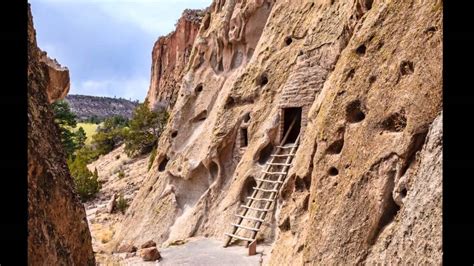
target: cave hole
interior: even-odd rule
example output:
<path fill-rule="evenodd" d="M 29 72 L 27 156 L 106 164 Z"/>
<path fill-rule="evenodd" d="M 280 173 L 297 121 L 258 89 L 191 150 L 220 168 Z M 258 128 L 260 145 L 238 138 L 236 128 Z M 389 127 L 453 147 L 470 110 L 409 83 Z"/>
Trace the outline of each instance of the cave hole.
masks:
<path fill-rule="evenodd" d="M 241 128 L 240 131 L 240 147 L 243 148 L 247 147 L 248 145 L 248 129 L 246 128 Z"/>
<path fill-rule="evenodd" d="M 305 197 L 303 203 L 303 210 L 307 211 L 309 207 L 309 202 L 310 194 L 308 193 Z"/>
<path fill-rule="evenodd" d="M 361 45 L 356 49 L 356 53 L 359 55 L 364 55 L 366 52 L 366 46 L 363 44 Z"/>
<path fill-rule="evenodd" d="M 326 154 L 337 154 L 341 153 L 342 149 L 344 145 L 344 139 L 342 138 L 335 141 L 331 144 L 329 146 L 326 150 Z"/>
<path fill-rule="evenodd" d="M 251 117 L 250 116 L 250 112 L 248 112 L 244 115 L 244 119 L 243 119 L 246 124 L 250 119 Z"/>
<path fill-rule="evenodd" d="M 413 73 L 414 71 L 414 66 L 413 62 L 409 61 L 402 61 L 400 65 L 400 73 L 403 75 L 408 75 Z"/>
<path fill-rule="evenodd" d="M 311 184 L 311 175 L 308 175 L 304 177 L 303 180 L 305 184 L 307 190 L 310 190 Z"/>
<path fill-rule="evenodd" d="M 403 188 L 400 193 L 401 197 L 404 198 L 407 196 L 407 189 L 405 188 Z"/>
<path fill-rule="evenodd" d="M 192 120 L 192 122 L 200 121 L 204 121 L 207 117 L 207 110 L 203 110 L 195 116 Z"/>
<path fill-rule="evenodd" d="M 209 169 L 211 180 L 211 181 L 215 180 L 218 175 L 219 168 L 217 164 L 218 163 L 212 162 L 211 163 Z"/>
<path fill-rule="evenodd" d="M 355 73 L 355 69 L 353 68 L 349 70 L 346 76 L 346 80 L 345 78 L 346 82 L 348 79 L 352 79 L 354 77 Z"/>
<path fill-rule="evenodd" d="M 161 172 L 163 172 L 165 169 L 169 161 L 169 159 L 170 158 L 167 157 L 163 158 L 159 165 L 158 170 Z"/>
<path fill-rule="evenodd" d="M 297 138 L 300 133 L 301 128 L 301 124 L 302 108 L 300 107 L 294 107 L 290 108 L 283 108 L 282 115 L 283 115 L 282 120 L 283 118 L 283 134 L 281 134 L 281 142 L 285 136 L 287 136 L 285 142 L 281 144 L 283 145 L 289 143 L 295 143 Z M 293 126 L 290 128 L 292 124 L 293 122 Z"/>
<path fill-rule="evenodd" d="M 195 92 L 198 93 L 202 91 L 203 90 L 203 86 L 204 85 L 200 84 L 195 88 Z"/>
<path fill-rule="evenodd" d="M 360 122 L 365 119 L 365 115 L 361 107 L 361 103 L 359 100 L 355 100 L 348 105 L 346 109 L 346 120 L 351 123 L 356 123 Z"/>
<path fill-rule="evenodd" d="M 300 178 L 298 176 L 295 180 L 295 191 L 299 191 L 301 192 L 305 190 L 306 186 L 305 182 L 304 182 L 303 178 Z"/>
<path fill-rule="evenodd" d="M 284 39 L 284 41 L 286 45 L 287 46 L 291 45 L 292 41 L 293 43 L 292 37 L 288 36 Z"/>
<path fill-rule="evenodd" d="M 209 28 L 211 19 L 211 15 L 209 12 L 208 14 L 205 18 L 203 25 L 203 29 L 206 30 Z"/>
<path fill-rule="evenodd" d="M 235 99 L 231 96 L 229 96 L 226 100 L 225 104 L 225 108 L 230 108 L 234 106 L 235 104 Z"/>
<path fill-rule="evenodd" d="M 376 76 L 375 75 L 371 75 L 373 76 L 370 76 L 368 82 L 369 80 L 369 84 L 373 84 L 376 80 Z"/>
<path fill-rule="evenodd" d="M 250 197 L 252 194 L 254 190 L 253 188 L 257 186 L 257 184 L 253 176 L 248 176 L 245 180 L 240 194 L 241 196 L 241 202 L 244 203 L 247 201 L 247 197 Z"/>
<path fill-rule="evenodd" d="M 272 143 L 271 142 L 267 144 L 259 153 L 258 159 L 258 163 L 262 165 L 266 163 L 270 157 L 272 153 L 274 147 Z"/>
<path fill-rule="evenodd" d="M 330 167 L 328 171 L 328 174 L 331 176 L 335 176 L 339 174 L 339 172 L 337 168 L 335 167 Z"/>
<path fill-rule="evenodd" d="M 284 232 L 285 232 L 291 229 L 290 219 L 291 218 L 287 217 L 286 218 L 279 226 L 280 230 Z"/>
<path fill-rule="evenodd" d="M 266 73 L 262 73 L 262 74 L 258 76 L 256 80 L 256 84 L 259 86 L 265 86 L 268 82 L 268 77 Z"/>
<path fill-rule="evenodd" d="M 403 109 L 402 111 L 392 114 L 388 117 L 382 122 L 382 128 L 387 131 L 394 132 L 399 132 L 403 131 L 406 127 L 407 123 L 407 119 L 405 115 Z"/>
<path fill-rule="evenodd" d="M 178 135 L 178 131 L 174 131 L 171 133 L 171 137 L 174 138 Z"/>
<path fill-rule="evenodd" d="M 373 4 L 373 0 L 365 0 L 365 3 L 364 3 L 367 10 L 370 10 L 371 9 Z"/>

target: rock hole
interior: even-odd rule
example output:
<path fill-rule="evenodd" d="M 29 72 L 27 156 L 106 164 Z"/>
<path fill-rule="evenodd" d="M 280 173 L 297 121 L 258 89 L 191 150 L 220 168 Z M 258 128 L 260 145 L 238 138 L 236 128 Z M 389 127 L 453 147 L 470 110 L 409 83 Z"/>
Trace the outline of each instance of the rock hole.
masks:
<path fill-rule="evenodd" d="M 235 99 L 231 96 L 229 96 L 226 101 L 225 106 L 226 109 L 229 108 L 233 107 L 235 104 Z"/>
<path fill-rule="evenodd" d="M 310 190 L 311 184 L 311 179 L 312 181 L 311 176 L 312 175 L 307 175 L 309 176 L 305 176 L 303 179 L 305 183 L 306 189 L 309 190 Z"/>
<path fill-rule="evenodd" d="M 203 86 L 204 85 L 200 84 L 195 88 L 195 92 L 198 93 L 199 93 L 203 90 Z"/>
<path fill-rule="evenodd" d="M 361 107 L 361 103 L 359 100 L 355 100 L 348 105 L 346 109 L 346 121 L 348 121 L 350 123 L 356 123 L 360 122 L 365 119 L 365 115 Z"/>
<path fill-rule="evenodd" d="M 281 119 L 283 119 L 283 131 L 281 135 L 281 141 L 282 141 L 286 134 L 288 136 L 287 137 L 284 143 L 282 143 L 283 145 L 289 143 L 295 143 L 298 136 L 299 136 L 301 128 L 301 124 L 302 108 L 300 107 L 294 107 L 290 108 L 283 108 L 282 112 L 283 116 Z M 295 120 L 295 122 L 290 130 L 290 127 L 294 120 Z"/>
<path fill-rule="evenodd" d="M 274 148 L 273 144 L 270 142 L 261 150 L 258 156 L 258 163 L 262 165 L 266 163 L 270 157 Z"/>
<path fill-rule="evenodd" d="M 240 131 L 240 147 L 243 148 L 247 147 L 248 145 L 248 132 L 247 128 L 241 128 Z"/>
<path fill-rule="evenodd" d="M 414 66 L 413 62 L 409 61 L 402 61 L 400 65 L 400 72 L 402 76 L 405 75 L 409 75 L 413 73 L 414 71 Z"/>
<path fill-rule="evenodd" d="M 257 77 L 256 81 L 256 85 L 259 86 L 265 86 L 268 82 L 268 77 L 266 73 L 263 73 Z"/>
<path fill-rule="evenodd" d="M 433 26 L 431 27 L 430 27 L 427 29 L 426 29 L 425 33 L 432 33 L 436 31 L 437 31 L 437 27 Z"/>
<path fill-rule="evenodd" d="M 403 188 L 400 193 L 401 197 L 404 198 L 407 196 L 407 189 L 405 188 Z"/>
<path fill-rule="evenodd" d="M 245 123 L 249 122 L 249 121 L 251 117 L 250 116 L 250 112 L 247 112 L 244 116 L 243 120 Z"/>
<path fill-rule="evenodd" d="M 304 182 L 303 178 L 300 178 L 298 176 L 295 180 L 295 190 L 298 191 L 303 192 L 305 190 L 306 186 L 305 182 Z"/>
<path fill-rule="evenodd" d="M 235 51 L 232 57 L 231 64 L 231 69 L 233 69 L 238 68 L 241 64 L 243 60 L 243 56 L 242 52 L 238 51 Z"/>
<path fill-rule="evenodd" d="M 218 72 L 223 72 L 224 70 L 223 63 L 223 59 L 221 58 L 218 65 Z"/>
<path fill-rule="evenodd" d="M 377 79 L 376 76 L 373 75 L 369 77 L 369 84 L 372 85 L 376 80 Z"/>
<path fill-rule="evenodd" d="M 345 78 L 346 81 L 353 78 L 355 74 L 355 69 L 353 68 L 349 70 L 346 76 L 346 80 Z"/>
<path fill-rule="evenodd" d="M 291 226 L 289 217 L 286 217 L 283 222 L 279 225 L 280 230 L 284 232 L 288 231 L 289 229 L 290 231 Z"/>
<path fill-rule="evenodd" d="M 241 190 L 240 196 L 241 195 L 240 201 L 243 203 L 244 203 L 248 200 L 247 197 L 250 197 L 252 194 L 254 189 L 252 188 L 257 186 L 257 184 L 253 176 L 248 176 L 245 180 Z"/>
<path fill-rule="evenodd" d="M 370 10 L 371 9 L 373 4 L 373 0 L 365 0 L 365 3 L 364 3 L 367 10 Z"/>
<path fill-rule="evenodd" d="M 356 49 L 356 53 L 361 56 L 365 54 L 366 52 L 366 46 L 363 44 L 361 45 Z"/>
<path fill-rule="evenodd" d="M 171 133 L 171 137 L 174 138 L 178 135 L 178 131 L 174 131 Z"/>
<path fill-rule="evenodd" d="M 204 110 L 202 111 L 192 119 L 192 122 L 200 121 L 204 121 L 207 117 L 207 110 Z"/>
<path fill-rule="evenodd" d="M 288 36 L 284 39 L 284 41 L 286 45 L 287 46 L 291 45 L 292 41 L 293 43 L 292 37 Z"/>
<path fill-rule="evenodd" d="M 387 131 L 394 132 L 402 132 L 406 127 L 407 123 L 407 119 L 403 110 L 402 111 L 392 114 L 382 122 L 382 128 Z"/>
<path fill-rule="evenodd" d="M 210 183 L 217 178 L 219 170 L 219 166 L 214 162 L 215 161 L 211 162 L 209 170 L 210 174 Z"/>
<path fill-rule="evenodd" d="M 330 145 L 329 146 L 326 150 L 326 154 L 337 154 L 341 153 L 342 149 L 344 145 L 344 139 L 342 138 L 335 141 Z"/>
<path fill-rule="evenodd" d="M 338 169 L 335 167 L 330 167 L 328 171 L 328 174 L 331 176 L 337 176 L 339 173 Z"/>
<path fill-rule="evenodd" d="M 169 162 L 169 158 L 168 157 L 164 157 L 166 158 L 163 158 L 159 165 L 158 169 L 161 173 L 162 172 L 164 171 L 166 167 L 168 162 Z"/>

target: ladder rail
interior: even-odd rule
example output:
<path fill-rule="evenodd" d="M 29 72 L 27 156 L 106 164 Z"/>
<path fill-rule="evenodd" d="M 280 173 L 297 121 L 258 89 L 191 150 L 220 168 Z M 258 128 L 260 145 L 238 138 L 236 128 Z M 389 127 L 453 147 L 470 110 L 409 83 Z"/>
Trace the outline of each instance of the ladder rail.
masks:
<path fill-rule="evenodd" d="M 233 226 L 232 233 L 230 234 L 226 233 L 227 239 L 224 245 L 225 248 L 231 243 L 232 238 L 236 236 L 236 233 L 239 228 L 238 226 Z M 298 136 L 293 147 L 292 146 L 289 154 L 292 154 L 286 157 L 286 164 L 290 163 L 294 155 L 294 149 L 298 147 L 299 135 Z M 296 118 L 294 118 L 291 123 L 289 127 L 280 144 L 283 145 L 286 141 L 291 131 L 296 123 Z M 256 197 L 259 191 L 258 189 L 254 189 L 250 198 L 248 198 L 247 206 L 251 206 L 255 202 L 253 198 L 257 198 Z M 262 177 L 263 180 L 267 175 L 267 173 L 273 165 L 272 164 L 277 156 L 271 156 L 270 164 L 267 164 L 267 166 Z M 249 210 L 250 209 L 245 207 L 241 215 L 238 219 L 237 225 L 241 225 L 244 218 Z M 266 211 L 258 216 L 262 221 L 256 221 L 257 228 L 259 228 L 263 222 L 267 211 Z M 279 174 L 278 181 L 275 185 L 274 189 L 278 191 L 278 190 L 283 174 Z M 274 153 L 279 154 L 283 149 L 280 145 L 279 145 Z M 261 181 L 257 184 L 257 188 L 261 188 L 266 182 Z M 273 202 L 267 202 L 264 208 L 268 210 L 272 203 Z M 252 239 L 254 239 L 257 232 L 253 230 L 252 235 Z M 271 192 L 270 199 L 276 196 L 275 192 Z M 287 170 L 288 165 L 282 167 Z M 252 241 L 247 241 L 248 245 Z M 288 175 L 285 172 L 284 176 Z"/>

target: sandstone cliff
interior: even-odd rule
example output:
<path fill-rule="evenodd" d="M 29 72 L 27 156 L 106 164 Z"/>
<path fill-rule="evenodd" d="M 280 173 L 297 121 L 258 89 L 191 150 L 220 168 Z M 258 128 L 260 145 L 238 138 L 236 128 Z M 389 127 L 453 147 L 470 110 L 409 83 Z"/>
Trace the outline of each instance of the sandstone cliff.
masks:
<path fill-rule="evenodd" d="M 109 248 L 128 242 L 139 244 L 151 239 L 163 245 L 193 236 L 203 236 L 224 240 L 224 232 L 230 231 L 236 210 L 249 194 L 268 158 L 268 153 L 280 142 L 284 128 L 284 118 L 292 109 L 301 111 L 301 143 L 274 212 L 267 216 L 258 237 L 261 242 L 273 245 L 269 264 L 277 265 L 379 263 L 441 263 L 441 156 L 442 2 L 437 0 L 411 1 L 354 0 L 350 1 L 277 1 L 265 0 L 231 1 L 215 0 L 204 16 L 182 79 L 167 129 L 160 138 L 157 156 L 153 167 L 131 205 Z"/>
<path fill-rule="evenodd" d="M 161 37 L 155 42 L 152 53 L 152 62 L 150 87 L 146 98 L 148 99 L 150 108 L 154 108 L 157 104 L 172 108 L 175 102 L 178 92 L 181 79 L 184 73 L 184 69 L 189 59 L 195 38 L 198 32 L 202 17 L 203 11 L 187 9 L 183 13 L 176 25 L 176 30 L 166 36 Z"/>
<path fill-rule="evenodd" d="M 38 48 L 30 10 L 29 9 L 28 34 L 28 189 L 28 260 L 30 265 L 94 265 L 95 263 L 87 221 L 84 208 L 74 191 L 73 182 L 67 167 L 63 150 L 60 142 L 58 129 L 53 120 L 53 115 L 49 103 L 66 95 L 69 88 L 69 77 L 67 71 L 52 60 L 45 57 L 45 53 Z"/>

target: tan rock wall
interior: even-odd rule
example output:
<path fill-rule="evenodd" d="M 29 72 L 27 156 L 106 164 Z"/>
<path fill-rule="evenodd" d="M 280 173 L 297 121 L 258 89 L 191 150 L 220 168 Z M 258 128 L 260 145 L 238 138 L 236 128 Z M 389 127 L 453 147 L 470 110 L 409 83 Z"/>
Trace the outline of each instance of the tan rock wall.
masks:
<path fill-rule="evenodd" d="M 412 195 L 414 188 L 401 181 L 416 171 L 418 165 L 413 163 L 426 138 L 429 126 L 441 111 L 442 3 L 437 1 L 272 1 L 263 0 L 243 1 L 227 1 L 215 0 L 212 4 L 196 39 L 166 131 L 160 139 L 158 153 L 154 166 L 126 215 L 121 229 L 117 231 L 114 245 L 127 241 L 142 242 L 152 236 L 158 245 L 193 236 L 205 236 L 224 240 L 224 233 L 231 229 L 230 223 L 235 221 L 234 214 L 251 187 L 252 179 L 259 177 L 265 161 L 264 153 L 279 142 L 281 134 L 281 107 L 302 106 L 303 110 L 302 141 L 274 212 L 267 216 L 257 239 L 273 245 L 270 263 L 276 265 L 307 262 L 317 264 L 349 264 L 369 260 L 382 262 L 385 258 L 377 250 L 388 227 L 396 221 L 407 219 L 401 194 Z M 248 129 L 248 147 L 241 148 L 241 127 Z M 441 226 L 434 217 L 431 231 L 439 231 Z M 440 258 L 440 251 L 435 247 L 435 258 Z M 427 236 L 418 234 L 419 242 Z"/>
<path fill-rule="evenodd" d="M 49 101 L 67 92 L 68 86 L 61 86 L 57 84 L 52 84 L 49 74 L 42 61 L 42 53 L 37 46 L 31 13 L 29 10 L 28 39 L 28 174 L 28 261 L 30 265 L 95 265 L 90 236 L 84 208 L 74 191 L 73 182 L 67 167 L 63 150 L 60 141 L 58 128 L 53 121 L 53 115 Z M 49 88 L 55 88 L 52 94 Z"/>

